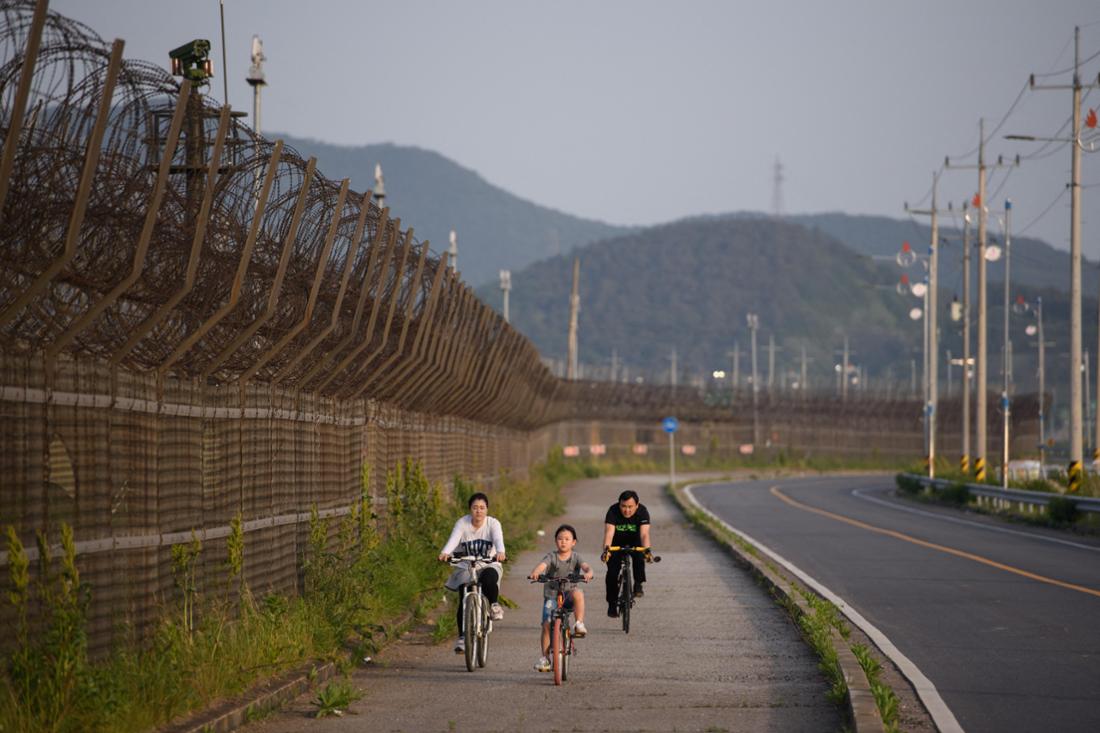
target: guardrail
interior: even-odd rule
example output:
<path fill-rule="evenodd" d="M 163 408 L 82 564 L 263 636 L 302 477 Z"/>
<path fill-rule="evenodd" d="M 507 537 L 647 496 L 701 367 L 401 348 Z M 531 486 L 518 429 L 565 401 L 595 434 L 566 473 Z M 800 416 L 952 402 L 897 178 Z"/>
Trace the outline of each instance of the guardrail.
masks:
<path fill-rule="evenodd" d="M 1071 496 L 1066 494 L 1040 492 L 1017 489 L 1006 489 L 985 484 L 964 483 L 970 493 L 977 496 L 1015 503 L 1046 507 L 1052 498 L 1064 498 L 1074 502 L 1078 511 L 1092 513 L 1100 513 L 1100 498 Z M 945 488 L 962 482 L 943 479 L 932 479 L 928 477 L 915 474 L 901 474 L 907 477 L 917 480 L 923 485 Z"/>

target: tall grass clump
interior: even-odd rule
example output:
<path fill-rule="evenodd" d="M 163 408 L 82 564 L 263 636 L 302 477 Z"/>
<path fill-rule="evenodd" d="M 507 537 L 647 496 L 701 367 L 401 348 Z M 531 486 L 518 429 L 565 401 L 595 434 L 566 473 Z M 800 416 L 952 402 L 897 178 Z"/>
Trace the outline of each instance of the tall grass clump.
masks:
<path fill-rule="evenodd" d="M 6 528 L 9 576 L 4 601 L 14 608 L 14 642 L 0 669 L 0 732 L 62 733 L 147 731 L 216 700 L 240 694 L 259 681 L 318 660 L 330 660 L 345 668 L 376 643 L 377 633 L 430 598 L 434 604 L 449 568 L 435 559 L 454 521 L 467 511 L 468 497 L 480 488 L 456 476 L 450 498 L 440 484 L 430 482 L 419 464 L 409 459 L 388 472 L 385 484 L 386 510 L 383 517 L 373 514 L 369 466 L 362 467 L 360 496 L 340 516 L 326 516 L 313 506 L 300 560 L 302 584 L 297 594 L 268 593 L 254 596 L 246 581 L 249 559 L 248 538 L 241 513 L 231 519 L 220 577 L 201 579 L 198 572 L 209 549 L 197 537 L 169 548 L 174 590 L 152 631 L 142 634 L 122 624 L 115 649 L 99 661 L 88 659 L 87 624 L 91 590 L 80 578 L 72 529 L 62 525 L 59 557 L 53 557 L 45 535 L 38 536 L 39 561 L 36 573 L 14 528 Z M 490 490 L 491 513 L 502 521 L 510 549 L 529 547 L 542 518 L 563 511 L 560 486 L 585 474 L 582 468 L 564 462 L 559 453 L 534 468 L 526 482 L 503 475 Z"/>

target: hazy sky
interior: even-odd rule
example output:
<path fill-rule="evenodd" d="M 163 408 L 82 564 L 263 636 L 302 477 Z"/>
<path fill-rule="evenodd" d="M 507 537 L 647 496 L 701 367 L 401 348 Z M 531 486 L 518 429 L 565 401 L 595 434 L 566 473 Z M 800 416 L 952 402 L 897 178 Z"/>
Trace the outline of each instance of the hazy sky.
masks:
<path fill-rule="evenodd" d="M 390 142 L 433 149 L 521 197 L 571 213 L 619 224 L 653 224 L 693 214 L 773 209 L 775 160 L 783 162 L 782 205 L 788 213 L 838 211 L 904 217 L 903 202 L 921 202 L 946 154 L 975 164 L 979 117 L 990 132 L 1014 109 L 987 145 L 987 159 L 1035 154 L 1040 145 L 1002 140 L 1006 132 L 1067 137 L 1071 92 L 1026 90 L 1028 75 L 1064 71 L 1073 65 L 1073 27 L 1081 25 L 1082 78 L 1095 83 L 1100 68 L 1100 5 L 1094 0 L 970 0 L 966 2 L 814 1 L 767 2 L 578 0 L 530 1 L 225 0 L 230 100 L 236 109 L 251 111 L 251 91 L 245 82 L 252 34 L 261 35 L 267 57 L 262 127 L 345 145 Z M 106 39 L 125 38 L 128 55 L 167 64 L 167 50 L 198 36 L 212 40 L 218 76 L 211 95 L 222 99 L 219 0 L 54 0 L 50 7 L 87 24 Z M 1049 146 L 1013 171 L 992 171 L 989 206 L 999 212 L 1006 196 L 1013 199 L 1013 227 L 1068 250 L 1070 151 L 1065 144 Z M 1083 156 L 1083 226 L 1085 254 L 1100 258 L 1100 152 Z M 977 189 L 976 171 L 948 171 L 941 177 L 941 202 L 968 199 Z M 1069 85 L 1069 72 L 1039 79 L 1043 83 Z M 1084 109 L 1100 107 L 1100 89 L 1085 96 Z"/>

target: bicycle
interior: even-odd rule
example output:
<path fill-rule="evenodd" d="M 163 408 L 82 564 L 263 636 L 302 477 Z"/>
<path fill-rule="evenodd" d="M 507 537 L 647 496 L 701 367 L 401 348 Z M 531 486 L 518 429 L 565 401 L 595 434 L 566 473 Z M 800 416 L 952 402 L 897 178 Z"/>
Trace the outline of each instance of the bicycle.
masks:
<path fill-rule="evenodd" d="M 624 633 L 630 633 L 630 610 L 635 603 L 634 594 L 633 565 L 631 554 L 636 553 L 643 553 L 647 562 L 661 562 L 661 557 L 652 555 L 649 547 L 629 546 L 611 546 L 607 548 L 608 557 L 613 553 L 623 553 L 629 555 L 621 562 L 619 570 L 617 603 L 619 616 L 621 620 Z"/>
<path fill-rule="evenodd" d="M 489 602 L 482 592 L 475 568 L 476 561 L 484 561 L 485 558 L 470 555 L 459 557 L 451 557 L 449 563 L 455 566 L 465 565 L 470 578 L 463 584 L 461 600 L 465 649 L 465 663 L 468 671 L 473 672 L 476 667 L 486 667 L 489 643 L 489 637 L 492 631 L 492 622 Z"/>
<path fill-rule="evenodd" d="M 566 586 L 586 581 L 583 573 L 572 573 L 567 576 L 558 578 L 551 578 L 543 574 L 531 582 L 546 583 L 556 590 L 556 606 L 551 615 L 550 647 L 555 686 L 559 686 L 568 679 L 568 670 L 571 657 L 577 652 L 569 620 L 573 610 L 565 606 Z"/>

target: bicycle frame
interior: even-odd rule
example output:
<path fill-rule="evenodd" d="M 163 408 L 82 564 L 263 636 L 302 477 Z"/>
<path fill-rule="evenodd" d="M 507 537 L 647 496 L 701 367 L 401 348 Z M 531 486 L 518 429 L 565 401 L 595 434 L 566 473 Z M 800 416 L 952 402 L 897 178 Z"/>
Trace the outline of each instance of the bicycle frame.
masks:
<path fill-rule="evenodd" d="M 660 557 L 651 556 L 650 547 L 632 546 L 610 546 L 606 549 L 609 553 L 625 555 L 619 567 L 617 600 L 618 610 L 624 633 L 630 633 L 630 612 L 635 602 L 634 594 L 633 559 L 634 554 L 643 554 L 647 562 L 660 562 Z"/>
<path fill-rule="evenodd" d="M 576 652 L 575 640 L 570 627 L 569 618 L 574 612 L 565 606 L 565 585 L 575 584 L 584 580 L 584 575 L 573 574 L 562 578 L 548 578 L 543 574 L 537 582 L 552 584 L 556 591 L 556 606 L 551 614 L 550 643 L 550 651 L 554 675 L 554 685 L 559 686 L 568 679 L 568 671 L 570 659 Z"/>
<path fill-rule="evenodd" d="M 492 631 L 492 622 L 489 610 L 489 602 L 482 592 L 475 567 L 476 561 L 483 559 L 472 556 L 451 558 L 451 564 L 456 566 L 465 565 L 469 578 L 462 586 L 461 604 L 463 624 L 463 635 L 465 642 L 465 659 L 467 670 L 473 672 L 476 667 L 484 667 L 487 663 L 489 635 Z"/>

